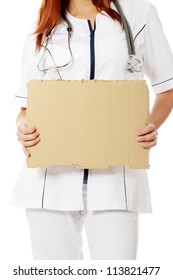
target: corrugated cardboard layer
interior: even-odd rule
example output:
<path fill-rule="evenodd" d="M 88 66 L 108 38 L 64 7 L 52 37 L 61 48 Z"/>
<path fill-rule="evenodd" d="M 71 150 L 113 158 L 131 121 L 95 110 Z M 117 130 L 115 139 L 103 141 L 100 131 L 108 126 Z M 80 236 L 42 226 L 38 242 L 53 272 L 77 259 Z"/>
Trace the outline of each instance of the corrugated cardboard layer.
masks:
<path fill-rule="evenodd" d="M 40 134 L 41 141 L 34 147 L 30 147 L 31 157 L 27 158 L 27 163 L 28 167 L 47 167 L 53 165 L 75 165 L 80 168 L 101 169 L 105 169 L 110 166 L 121 165 L 126 165 L 132 168 L 149 168 L 149 157 L 148 150 L 142 148 L 140 144 L 136 141 L 138 131 L 145 126 L 149 116 L 149 93 L 145 80 L 130 80 L 104 81 L 98 80 L 76 81 L 54 80 L 47 80 L 41 81 L 37 80 L 33 80 L 28 83 L 28 95 L 27 124 L 29 127 L 36 126 Z"/>

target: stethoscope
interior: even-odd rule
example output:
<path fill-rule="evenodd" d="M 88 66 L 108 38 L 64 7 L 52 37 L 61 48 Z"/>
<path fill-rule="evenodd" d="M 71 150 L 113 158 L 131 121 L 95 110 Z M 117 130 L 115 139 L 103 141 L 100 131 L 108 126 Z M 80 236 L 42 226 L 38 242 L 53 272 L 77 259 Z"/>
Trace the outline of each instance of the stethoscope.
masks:
<path fill-rule="evenodd" d="M 73 59 L 73 56 L 70 43 L 71 36 L 72 30 L 72 26 L 69 20 L 65 17 L 63 18 L 67 25 L 68 41 L 68 47 L 70 55 L 70 58 L 68 62 L 63 65 L 60 66 L 56 65 L 56 63 L 50 51 L 47 47 L 49 41 L 52 35 L 52 29 L 48 36 L 46 36 L 45 45 L 41 45 L 44 49 L 42 56 L 41 56 L 37 65 L 38 70 L 44 73 L 45 73 L 49 70 L 55 69 L 57 72 L 60 79 L 62 79 L 61 74 L 60 76 L 59 69 L 60 69 L 64 68 L 72 63 Z M 124 27 L 127 42 L 128 52 L 128 61 L 126 67 L 127 70 L 131 73 L 137 72 L 141 72 L 142 70 L 143 63 L 142 62 L 136 55 L 134 43 L 131 29 L 129 24 L 122 10 L 118 0 L 114 0 L 114 3 L 122 19 L 122 20 Z M 54 65 L 43 69 L 40 67 L 41 62 L 44 56 L 46 51 L 48 51 L 49 55 L 50 55 Z"/>

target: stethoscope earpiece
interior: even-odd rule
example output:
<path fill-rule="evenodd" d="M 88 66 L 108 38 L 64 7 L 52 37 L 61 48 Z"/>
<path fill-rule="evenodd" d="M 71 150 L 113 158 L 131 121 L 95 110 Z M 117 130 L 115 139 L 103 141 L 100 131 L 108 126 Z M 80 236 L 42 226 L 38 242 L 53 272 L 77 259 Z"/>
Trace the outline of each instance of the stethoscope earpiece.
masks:
<path fill-rule="evenodd" d="M 69 27 L 68 25 L 67 30 L 68 32 L 72 32 L 72 27 Z"/>

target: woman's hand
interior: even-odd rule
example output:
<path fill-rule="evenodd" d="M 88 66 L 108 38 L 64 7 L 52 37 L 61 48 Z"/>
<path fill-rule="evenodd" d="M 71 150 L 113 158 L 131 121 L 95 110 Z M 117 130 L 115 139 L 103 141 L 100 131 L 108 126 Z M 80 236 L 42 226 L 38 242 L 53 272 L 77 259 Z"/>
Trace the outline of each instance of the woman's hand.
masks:
<path fill-rule="evenodd" d="M 172 110 L 173 106 L 173 88 L 169 90 L 161 93 L 156 94 L 154 103 L 151 112 L 148 125 L 141 130 L 138 134 L 137 137 L 137 141 L 141 144 L 144 149 L 149 149 L 157 144 L 157 134 L 158 136 L 157 130 L 165 121 L 169 115 Z"/>
<path fill-rule="evenodd" d="M 20 113 L 19 114 L 17 118 L 17 133 L 18 141 L 22 144 L 23 148 L 25 154 L 29 157 L 30 155 L 29 151 L 26 149 L 29 147 L 35 146 L 40 140 L 39 133 L 35 127 L 29 128 L 26 124 L 26 109 L 24 108 L 22 108 Z"/>
<path fill-rule="evenodd" d="M 151 123 L 150 123 L 142 129 L 138 134 L 137 136 L 137 140 L 141 145 L 144 149 L 150 149 L 150 148 L 155 146 L 157 143 L 157 137 L 158 133 L 155 125 Z"/>

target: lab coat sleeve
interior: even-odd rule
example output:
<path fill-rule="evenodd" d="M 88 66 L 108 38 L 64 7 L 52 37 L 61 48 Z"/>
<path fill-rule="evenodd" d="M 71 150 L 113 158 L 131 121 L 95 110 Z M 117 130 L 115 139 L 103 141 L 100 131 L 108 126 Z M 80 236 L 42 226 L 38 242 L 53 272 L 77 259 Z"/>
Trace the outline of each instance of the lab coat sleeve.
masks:
<path fill-rule="evenodd" d="M 144 36 L 145 36 L 144 41 L 144 62 L 145 72 L 149 79 L 151 83 L 153 90 L 156 94 L 166 91 L 173 88 L 173 56 L 171 48 L 165 35 L 156 9 L 153 4 L 149 3 L 147 11 L 147 15 L 146 26 Z"/>
<path fill-rule="evenodd" d="M 27 34 L 25 39 L 22 57 L 21 66 L 21 75 L 19 85 L 14 97 L 14 104 L 18 105 L 18 106 L 26 108 L 27 106 L 27 84 L 29 80 L 39 78 L 37 68 L 37 62 L 35 48 L 35 35 L 32 35 L 33 31 L 35 30 L 36 24 L 37 23 L 33 23 L 30 27 Z"/>

